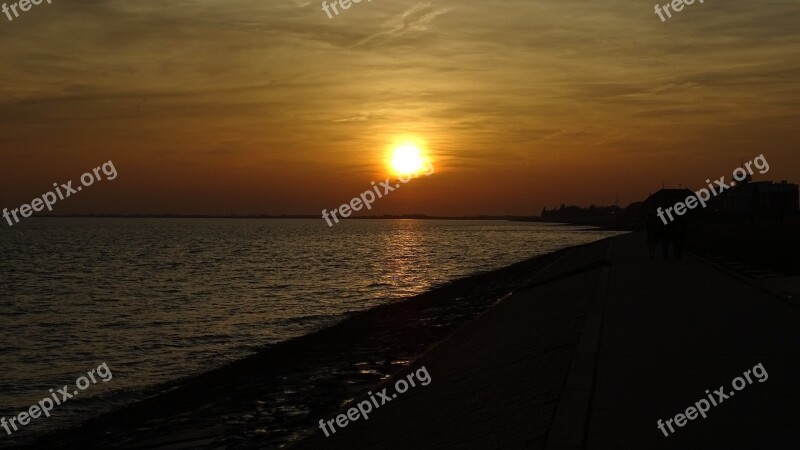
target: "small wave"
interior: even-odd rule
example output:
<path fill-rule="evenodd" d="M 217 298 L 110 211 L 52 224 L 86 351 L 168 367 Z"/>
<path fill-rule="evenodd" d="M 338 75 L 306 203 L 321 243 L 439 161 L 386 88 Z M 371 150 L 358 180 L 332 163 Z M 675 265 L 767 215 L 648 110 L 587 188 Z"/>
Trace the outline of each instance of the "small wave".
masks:
<path fill-rule="evenodd" d="M 336 314 L 337 315 L 323 314 L 316 314 L 312 315 L 305 315 L 282 319 L 277 320 L 278 323 L 285 324 L 293 324 L 306 323 L 318 321 L 322 320 L 335 319 L 340 317 L 342 315 Z"/>

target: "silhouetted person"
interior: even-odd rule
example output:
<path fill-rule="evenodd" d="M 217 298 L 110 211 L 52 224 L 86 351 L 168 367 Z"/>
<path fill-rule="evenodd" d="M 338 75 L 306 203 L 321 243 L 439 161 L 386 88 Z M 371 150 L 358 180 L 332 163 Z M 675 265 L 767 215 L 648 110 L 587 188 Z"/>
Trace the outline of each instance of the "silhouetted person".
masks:
<path fill-rule="evenodd" d="M 673 223 L 674 227 L 672 233 L 672 240 L 674 247 L 674 251 L 676 259 L 682 260 L 682 255 L 685 242 L 686 241 L 687 227 L 685 219 L 682 217 L 677 217 Z"/>
<path fill-rule="evenodd" d="M 664 260 L 668 259 L 669 253 L 670 237 L 670 233 L 667 226 L 665 226 L 663 233 L 660 240 L 661 241 L 662 257 Z"/>
<path fill-rule="evenodd" d="M 646 237 L 650 260 L 655 258 L 656 246 L 658 242 L 662 237 L 663 223 L 658 219 L 654 213 L 651 212 L 647 214 L 646 223 Z"/>
<path fill-rule="evenodd" d="M 668 259 L 668 252 L 669 244 L 673 244 L 675 258 L 681 260 L 686 237 L 686 223 L 683 217 L 677 215 L 674 220 L 669 222 L 666 226 L 664 232 L 664 238 L 662 241 L 662 251 L 664 259 Z"/>

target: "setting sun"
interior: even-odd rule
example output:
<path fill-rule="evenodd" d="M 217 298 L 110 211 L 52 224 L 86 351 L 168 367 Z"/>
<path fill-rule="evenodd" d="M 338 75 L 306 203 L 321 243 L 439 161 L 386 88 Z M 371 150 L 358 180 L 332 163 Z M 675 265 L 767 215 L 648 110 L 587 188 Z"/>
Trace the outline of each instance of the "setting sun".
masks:
<path fill-rule="evenodd" d="M 397 174 L 415 174 L 421 171 L 425 168 L 425 161 L 420 150 L 416 145 L 410 144 L 403 144 L 394 150 L 391 161 L 391 166 Z"/>

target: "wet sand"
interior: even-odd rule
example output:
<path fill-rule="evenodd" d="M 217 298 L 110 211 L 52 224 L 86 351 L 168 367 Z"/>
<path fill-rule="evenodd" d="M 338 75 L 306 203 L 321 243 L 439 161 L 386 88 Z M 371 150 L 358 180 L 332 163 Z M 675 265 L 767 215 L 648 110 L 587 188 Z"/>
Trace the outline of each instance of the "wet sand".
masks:
<path fill-rule="evenodd" d="M 199 375 L 157 387 L 156 395 L 118 410 L 90 420 L 76 427 L 47 434 L 34 443 L 33 448 L 195 448 L 278 448 L 306 434 L 319 418 L 329 416 L 346 403 L 405 367 L 428 348 L 485 311 L 502 298 L 531 284 L 537 272 L 563 255 L 566 249 L 524 261 L 502 269 L 461 279 L 406 300 L 376 307 L 350 316 L 329 328 L 275 345 L 249 357 Z"/>

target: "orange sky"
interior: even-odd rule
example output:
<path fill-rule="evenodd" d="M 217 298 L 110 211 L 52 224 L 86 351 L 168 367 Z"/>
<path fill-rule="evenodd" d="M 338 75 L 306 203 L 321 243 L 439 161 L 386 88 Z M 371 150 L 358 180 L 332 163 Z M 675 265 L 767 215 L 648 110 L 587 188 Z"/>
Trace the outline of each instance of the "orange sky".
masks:
<path fill-rule="evenodd" d="M 58 0 L 35 7 L 11 23 L 0 16 L 0 207 L 14 208 L 110 159 L 120 173 L 116 180 L 92 187 L 58 205 L 56 213 L 311 214 L 338 207 L 388 175 L 384 154 L 398 138 L 411 137 L 426 144 L 437 173 L 415 180 L 376 204 L 370 213 L 485 214 L 534 214 L 560 203 L 628 205 L 665 185 L 701 188 L 705 179 L 729 174 L 738 163 L 764 153 L 771 171 L 758 179 L 799 181 L 800 3 L 785 1 L 710 0 L 690 7 L 663 24 L 649 3 L 614 0 L 403 1 L 379 0 L 357 4 L 330 20 L 316 1 L 206 0 L 155 2 Z"/>

